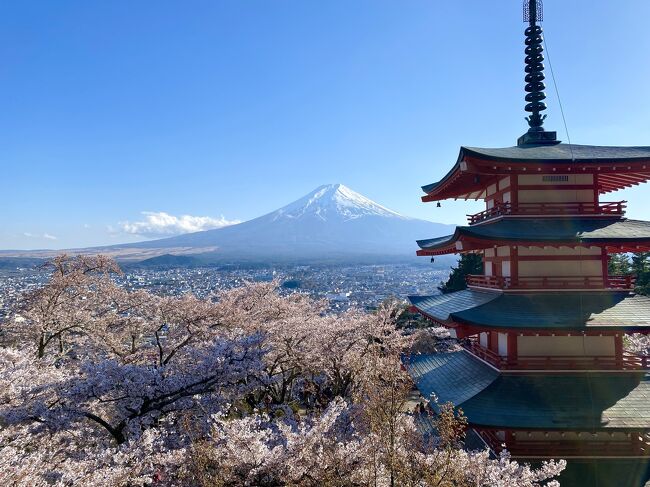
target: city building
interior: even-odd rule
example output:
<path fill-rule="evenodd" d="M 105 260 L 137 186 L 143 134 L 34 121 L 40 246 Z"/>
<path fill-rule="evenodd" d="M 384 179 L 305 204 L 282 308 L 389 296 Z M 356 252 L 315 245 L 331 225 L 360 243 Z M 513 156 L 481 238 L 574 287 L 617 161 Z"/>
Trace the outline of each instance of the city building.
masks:
<path fill-rule="evenodd" d="M 650 456 L 650 360 L 626 351 L 626 336 L 650 333 L 650 297 L 634 294 L 634 277 L 609 275 L 608 260 L 612 254 L 650 251 L 650 223 L 625 218 L 626 201 L 601 202 L 602 195 L 650 180 L 650 147 L 609 147 L 566 144 L 558 140 L 555 132 L 544 130 L 544 78 L 541 0 L 525 0 L 526 97 L 529 129 L 513 147 L 493 149 L 461 147 L 457 162 L 440 181 L 423 187 L 425 203 L 448 199 L 485 200 L 486 207 L 448 237 L 418 241 L 418 255 L 429 256 L 457 253 L 478 253 L 483 257 L 484 274 L 467 276 L 468 289 L 443 295 L 409 297 L 413 308 L 435 324 L 446 326 L 463 345 L 463 350 L 411 357 L 409 370 L 424 397 L 435 393 L 440 404 L 450 401 L 462 410 L 470 426 L 496 454 L 506 448 L 514 459 L 533 462 L 551 458 L 568 460 L 567 472 L 560 478 L 562 485 L 643 485 L 650 476 L 646 459 Z"/>

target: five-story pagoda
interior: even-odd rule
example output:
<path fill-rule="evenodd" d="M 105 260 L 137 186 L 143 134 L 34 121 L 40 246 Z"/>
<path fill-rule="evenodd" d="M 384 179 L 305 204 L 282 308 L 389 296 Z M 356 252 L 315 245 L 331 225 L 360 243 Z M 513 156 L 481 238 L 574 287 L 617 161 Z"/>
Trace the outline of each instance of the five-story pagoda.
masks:
<path fill-rule="evenodd" d="M 447 327 L 464 345 L 463 351 L 413 356 L 409 369 L 423 395 L 435 394 L 441 403 L 450 401 L 462 409 L 470 425 L 495 453 L 507 448 L 515 459 L 567 458 L 570 463 L 562 485 L 638 485 L 648 478 L 645 458 L 650 457 L 650 360 L 625 351 L 626 334 L 650 333 L 650 297 L 635 295 L 633 277 L 608 275 L 608 260 L 613 253 L 650 251 L 650 222 L 626 219 L 624 201 L 602 202 L 601 195 L 650 180 L 650 147 L 610 147 L 564 144 L 543 128 L 545 104 L 541 0 L 525 0 L 526 108 L 529 128 L 514 147 L 490 149 L 462 146 L 456 164 L 440 181 L 423 187 L 425 203 L 447 199 L 483 199 L 487 209 L 469 217 L 469 225 L 458 227 L 452 236 L 418 241 L 418 255 L 429 256 L 456 253 L 476 253 L 482 256 L 485 273 L 467 277 L 468 289 L 449 294 L 410 297 L 413 307 L 431 321 Z"/>

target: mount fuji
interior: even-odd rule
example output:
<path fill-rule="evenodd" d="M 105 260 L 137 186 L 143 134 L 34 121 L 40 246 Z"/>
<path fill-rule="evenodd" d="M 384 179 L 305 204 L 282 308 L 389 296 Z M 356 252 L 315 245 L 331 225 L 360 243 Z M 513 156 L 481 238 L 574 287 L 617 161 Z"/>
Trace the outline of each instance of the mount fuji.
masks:
<path fill-rule="evenodd" d="M 303 197 L 275 211 L 245 222 L 217 229 L 179 235 L 162 239 L 99 247 L 65 250 L 69 254 L 102 254 L 109 255 L 124 263 L 176 267 L 217 263 L 318 262 L 375 262 L 400 260 L 425 263 L 425 259 L 416 259 L 415 254 L 417 239 L 436 237 L 453 233 L 455 227 L 404 216 L 377 203 L 341 184 L 332 184 L 319 187 Z M 37 250 L 33 251 L 0 251 L 0 266 L 4 260 L 13 265 L 12 259 L 49 258 L 64 251 Z"/>
<path fill-rule="evenodd" d="M 275 211 L 242 223 L 222 228 L 120 246 L 131 249 L 197 249 L 212 249 L 200 255 L 202 259 L 218 261 L 261 260 L 321 260 L 326 261 L 378 256 L 412 258 L 416 250 L 415 240 L 445 235 L 453 232 L 454 226 L 440 224 L 404 216 L 377 203 L 341 184 L 332 184 L 319 187 L 303 197 Z"/>

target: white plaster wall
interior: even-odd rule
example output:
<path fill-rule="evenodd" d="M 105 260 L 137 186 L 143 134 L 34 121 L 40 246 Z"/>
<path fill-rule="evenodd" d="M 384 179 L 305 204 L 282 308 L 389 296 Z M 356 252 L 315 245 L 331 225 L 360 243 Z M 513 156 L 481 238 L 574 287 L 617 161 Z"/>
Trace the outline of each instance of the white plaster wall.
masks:
<path fill-rule="evenodd" d="M 601 255 L 601 249 L 598 247 L 577 247 L 573 248 L 569 247 L 561 247 L 557 248 L 551 247 L 528 247 L 518 246 L 518 256 L 560 256 L 575 255 L 579 256 L 584 255 Z"/>
<path fill-rule="evenodd" d="M 480 333 L 479 336 L 479 343 L 482 347 L 487 348 L 488 346 L 488 337 L 487 333 Z"/>
<path fill-rule="evenodd" d="M 560 261 L 524 261 L 519 261 L 518 268 L 518 273 L 520 277 L 538 277 L 587 276 L 602 276 L 602 265 L 600 261 L 594 260 Z"/>
<path fill-rule="evenodd" d="M 552 174 L 518 175 L 518 181 L 519 185 L 534 185 L 547 184 L 552 186 L 563 185 L 574 185 L 578 184 L 582 185 L 593 184 L 593 174 L 564 174 L 550 173 Z M 544 181 L 544 176 L 567 176 L 567 181 Z"/>
<path fill-rule="evenodd" d="M 507 356 L 508 352 L 508 335 L 504 333 L 498 333 L 498 351 L 499 355 L 503 356 Z"/>
<path fill-rule="evenodd" d="M 506 246 L 501 246 L 496 249 L 497 253 L 496 255 L 501 257 L 510 255 L 510 247 Z"/>
<path fill-rule="evenodd" d="M 510 176 L 507 176 L 507 177 L 500 179 L 498 183 L 499 190 L 502 190 L 510 186 Z"/>
<path fill-rule="evenodd" d="M 502 263 L 502 276 L 506 277 L 510 277 L 511 275 L 511 261 L 505 259 Z"/>
<path fill-rule="evenodd" d="M 517 336 L 517 348 L 518 356 L 615 356 L 615 346 L 614 337 L 609 336 Z"/>
<path fill-rule="evenodd" d="M 560 203 L 593 202 L 594 196 L 594 191 L 589 189 L 581 190 L 568 190 L 550 189 L 548 190 L 522 190 L 518 191 L 519 203 Z"/>

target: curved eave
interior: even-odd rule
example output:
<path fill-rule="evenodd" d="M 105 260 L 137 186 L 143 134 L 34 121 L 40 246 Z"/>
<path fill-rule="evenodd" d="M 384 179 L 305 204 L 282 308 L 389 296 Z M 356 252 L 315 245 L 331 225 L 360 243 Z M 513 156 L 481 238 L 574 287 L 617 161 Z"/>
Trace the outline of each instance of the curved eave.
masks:
<path fill-rule="evenodd" d="M 639 251 L 650 249 L 650 222 L 620 218 L 602 219 L 548 218 L 544 219 L 526 218 L 504 218 L 496 221 L 479 225 L 457 227 L 453 235 L 416 241 L 420 249 L 416 254 L 421 256 L 445 254 L 485 249 L 500 243 L 507 244 L 515 243 L 522 246 L 559 246 L 596 245 L 623 251 Z"/>
<path fill-rule="evenodd" d="M 609 253 L 642 252 L 650 252 L 650 239 L 641 239 L 637 238 L 631 239 L 595 238 L 575 239 L 571 240 L 550 238 L 524 239 L 513 237 L 491 237 L 469 238 L 461 234 L 457 237 L 453 234 L 447 241 L 434 245 L 420 243 L 425 241 L 416 241 L 421 249 L 416 251 L 416 255 L 422 257 L 454 254 L 479 251 L 494 247 L 496 245 L 504 245 L 515 244 L 526 247 L 574 247 L 586 245 L 604 247 Z"/>
<path fill-rule="evenodd" d="M 411 304 L 418 312 L 426 315 L 431 319 L 441 324 L 448 324 L 454 321 L 451 317 L 454 313 L 484 304 L 498 297 L 499 293 L 478 291 L 468 289 L 457 292 L 432 296 L 407 296 Z"/>
<path fill-rule="evenodd" d="M 519 333 L 523 335 L 540 334 L 547 336 L 554 333 L 559 335 L 574 334 L 606 334 L 610 335 L 616 333 L 637 333 L 646 335 L 650 333 L 650 324 L 635 324 L 623 323 L 618 325 L 614 324 L 606 324 L 594 325 L 586 323 L 580 325 L 576 323 L 566 325 L 552 324 L 544 326 L 522 321 L 505 323 L 498 321 L 498 316 L 494 316 L 494 320 L 486 319 L 466 319 L 461 316 L 455 315 L 453 321 L 439 324 L 446 327 L 457 329 L 458 338 L 472 336 L 484 331 L 490 331 L 506 333 L 511 332 Z"/>
<path fill-rule="evenodd" d="M 499 176 L 483 176 L 478 178 L 476 173 L 468 171 L 466 163 L 462 162 L 456 163 L 445 177 L 439 181 L 428 185 L 422 186 L 422 189 L 426 194 L 420 198 L 424 202 L 438 201 L 448 199 L 463 199 L 467 200 L 472 199 L 477 200 L 486 198 L 485 190 L 487 186 L 494 183 L 498 180 Z"/>
<path fill-rule="evenodd" d="M 451 169 L 442 179 L 437 182 L 426 185 L 421 187 L 424 193 L 429 194 L 435 190 L 439 191 L 443 185 L 447 184 L 457 176 L 460 172 L 459 162 L 457 162 Z"/>
<path fill-rule="evenodd" d="M 421 187 L 426 194 L 422 198 L 423 202 L 436 201 L 452 198 L 461 199 L 481 199 L 485 197 L 483 191 L 498 178 L 513 174 L 533 174 L 537 173 L 570 174 L 581 173 L 598 174 L 598 188 L 600 193 L 607 193 L 640 184 L 650 179 L 650 147 L 609 147 L 560 144 L 553 146 L 534 146 L 488 149 L 469 147 L 461 147 L 457 161 L 450 171 L 440 181 Z"/>
<path fill-rule="evenodd" d="M 637 295 L 626 292 L 615 292 L 609 291 L 584 293 L 573 291 L 513 294 L 481 291 L 469 289 L 444 295 L 431 296 L 409 297 L 410 302 L 416 310 L 425 316 L 443 325 L 454 327 L 463 327 L 466 335 L 483 330 L 515 332 L 617 332 L 650 333 L 650 297 Z"/>
<path fill-rule="evenodd" d="M 419 240 L 415 241 L 420 248 L 416 253 L 419 256 L 431 256 L 449 254 L 458 252 L 456 244 L 460 237 L 458 229 L 456 229 L 455 233 L 451 235 L 443 237 L 431 239 Z"/>

